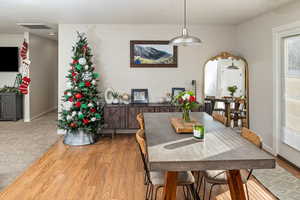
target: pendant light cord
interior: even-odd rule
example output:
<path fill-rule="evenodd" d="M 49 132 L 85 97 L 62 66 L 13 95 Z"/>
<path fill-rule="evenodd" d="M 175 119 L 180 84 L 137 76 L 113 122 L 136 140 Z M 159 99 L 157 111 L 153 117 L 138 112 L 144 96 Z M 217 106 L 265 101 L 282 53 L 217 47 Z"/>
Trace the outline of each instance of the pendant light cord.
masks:
<path fill-rule="evenodd" d="M 186 5 L 186 0 L 184 0 L 184 28 L 186 28 L 187 24 L 186 19 L 187 15 L 186 10 L 187 10 Z"/>

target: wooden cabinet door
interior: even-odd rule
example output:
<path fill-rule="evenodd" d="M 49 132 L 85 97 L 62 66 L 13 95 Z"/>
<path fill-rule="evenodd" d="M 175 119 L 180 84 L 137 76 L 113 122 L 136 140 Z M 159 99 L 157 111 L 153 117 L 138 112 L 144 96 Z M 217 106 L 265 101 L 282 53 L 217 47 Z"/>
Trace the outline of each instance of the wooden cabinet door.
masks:
<path fill-rule="evenodd" d="M 128 108 L 128 128 L 133 129 L 138 129 L 139 127 L 139 125 L 136 119 L 137 114 L 140 113 L 151 112 L 155 112 L 155 108 L 150 106 L 145 105 L 145 106 L 140 105 L 138 106 L 133 106 Z"/>
<path fill-rule="evenodd" d="M 106 127 L 106 128 L 113 129 L 123 129 L 127 128 L 126 126 L 127 122 L 126 115 L 126 107 L 120 106 L 115 106 L 110 107 L 105 107 L 104 110 L 104 120 Z"/>

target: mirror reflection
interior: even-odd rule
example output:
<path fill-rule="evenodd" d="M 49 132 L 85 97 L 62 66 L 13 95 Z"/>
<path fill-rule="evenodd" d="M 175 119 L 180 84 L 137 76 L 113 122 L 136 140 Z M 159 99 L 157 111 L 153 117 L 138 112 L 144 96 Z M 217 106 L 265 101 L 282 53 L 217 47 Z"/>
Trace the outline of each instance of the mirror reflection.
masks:
<path fill-rule="evenodd" d="M 245 59 L 241 57 L 237 56 L 231 54 L 226 52 L 222 52 L 222 53 L 208 60 L 205 65 L 204 70 L 204 93 L 206 102 L 209 106 L 208 113 L 213 115 L 221 115 L 217 118 L 223 118 L 222 122 L 228 126 L 235 127 L 248 127 L 248 111 L 247 107 L 248 97 L 248 90 L 247 83 L 248 79 L 247 68 L 247 63 Z"/>

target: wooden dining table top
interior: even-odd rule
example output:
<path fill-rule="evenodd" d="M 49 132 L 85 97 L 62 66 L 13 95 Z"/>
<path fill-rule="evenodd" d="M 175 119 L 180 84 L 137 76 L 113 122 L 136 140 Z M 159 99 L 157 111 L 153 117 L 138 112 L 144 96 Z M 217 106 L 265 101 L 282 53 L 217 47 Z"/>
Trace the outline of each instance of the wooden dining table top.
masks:
<path fill-rule="evenodd" d="M 173 117 L 181 117 L 183 113 L 144 113 L 145 131 L 147 146 L 148 161 L 150 170 L 157 171 L 172 171 L 223 170 L 246 169 L 268 169 L 275 168 L 275 159 L 270 155 L 264 151 L 258 148 L 232 129 L 218 122 L 213 120 L 211 116 L 203 112 L 192 112 L 190 116 L 205 126 L 205 138 L 203 142 L 198 141 L 193 138 L 193 134 L 180 134 L 176 133 L 169 120 Z"/>

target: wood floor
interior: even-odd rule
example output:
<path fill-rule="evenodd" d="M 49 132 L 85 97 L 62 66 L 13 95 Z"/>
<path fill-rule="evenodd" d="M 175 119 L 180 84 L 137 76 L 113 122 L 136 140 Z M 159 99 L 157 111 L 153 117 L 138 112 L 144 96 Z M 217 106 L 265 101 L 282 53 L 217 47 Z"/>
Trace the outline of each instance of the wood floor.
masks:
<path fill-rule="evenodd" d="M 63 144 L 61 139 L 54 145 L 38 160 L 10 185 L 0 193 L 0 199 L 11 200 L 29 200 L 33 199 L 40 200 L 64 200 L 73 199 L 88 200 L 92 199 L 103 200 L 140 200 L 144 199 L 145 188 L 143 182 L 143 169 L 135 141 L 134 136 L 128 136 L 117 136 L 113 141 L 109 138 L 104 138 L 94 145 L 78 147 L 70 147 Z M 271 200 L 276 199 L 257 182 L 252 179 L 249 184 L 250 195 L 252 200 Z M 214 192 L 214 199 L 223 200 L 229 200 L 230 198 L 226 187 L 218 187 Z M 182 191 L 178 187 L 178 199 L 183 199 Z"/>

